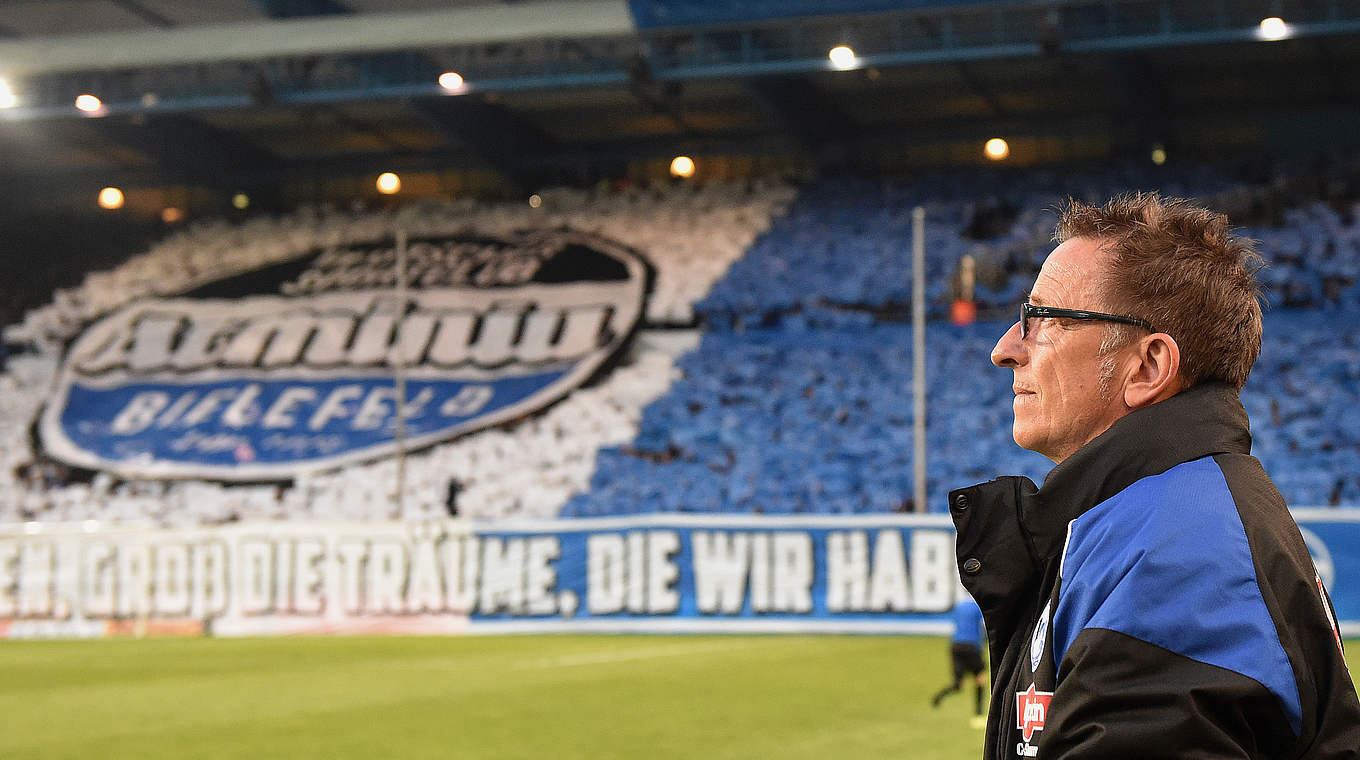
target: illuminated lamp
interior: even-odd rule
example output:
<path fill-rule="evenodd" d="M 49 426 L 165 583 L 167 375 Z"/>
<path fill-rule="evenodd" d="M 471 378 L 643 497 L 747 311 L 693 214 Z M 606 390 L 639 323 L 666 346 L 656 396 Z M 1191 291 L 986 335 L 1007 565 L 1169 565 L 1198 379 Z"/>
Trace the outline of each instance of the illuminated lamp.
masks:
<path fill-rule="evenodd" d="M 1284 39 L 1291 35 L 1288 25 L 1279 17 L 1269 17 L 1261 20 L 1259 25 L 1258 36 L 1261 40 L 1274 41 Z"/>
<path fill-rule="evenodd" d="M 465 80 L 458 72 L 449 71 L 441 74 L 438 78 L 438 84 L 447 91 L 452 92 L 462 92 L 465 88 Z"/>
<path fill-rule="evenodd" d="M 828 53 L 828 57 L 833 67 L 839 70 L 846 70 L 854 68 L 858 62 L 855 52 L 849 46 L 843 45 L 839 45 L 830 49 Z"/>
<path fill-rule="evenodd" d="M 696 168 L 695 163 L 691 157 L 681 155 L 674 158 L 670 165 L 670 172 L 673 177 L 688 179 L 694 175 Z"/>
<path fill-rule="evenodd" d="M 377 190 L 381 193 L 387 195 L 391 195 L 400 191 L 401 187 L 401 181 L 398 175 L 392 172 L 384 172 L 377 177 L 376 184 Z"/>
<path fill-rule="evenodd" d="M 1007 141 L 1001 138 L 992 138 L 987 140 L 984 146 L 984 152 L 987 158 L 994 161 L 1000 161 L 1006 159 L 1010 153 L 1010 149 Z"/>
<path fill-rule="evenodd" d="M 78 96 L 75 100 L 75 107 L 82 112 L 89 114 L 98 114 L 103 108 L 103 104 L 101 100 L 94 95 L 86 93 Z"/>
<path fill-rule="evenodd" d="M 102 208 L 108 210 L 115 210 L 121 208 L 124 204 L 125 198 L 123 193 L 119 188 L 113 187 L 105 187 L 99 192 L 98 199 L 98 205 Z"/>

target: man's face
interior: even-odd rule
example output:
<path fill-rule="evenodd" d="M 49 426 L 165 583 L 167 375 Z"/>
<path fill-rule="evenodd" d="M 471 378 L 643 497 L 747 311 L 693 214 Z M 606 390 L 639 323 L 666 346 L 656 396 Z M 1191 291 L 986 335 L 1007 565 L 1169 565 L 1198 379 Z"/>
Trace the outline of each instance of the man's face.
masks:
<path fill-rule="evenodd" d="M 1117 377 L 1112 390 L 1102 391 L 1100 377 L 1103 361 L 1097 354 L 1106 331 L 1100 322 L 1039 318 L 1031 318 L 1027 337 L 1022 338 L 1019 324 L 1013 325 L 1000 339 L 990 355 L 994 365 L 1013 369 L 1014 413 L 1013 436 L 1017 444 L 1060 463 L 1126 413 Z M 1096 240 L 1075 237 L 1059 245 L 1047 258 L 1031 290 L 1030 301 L 1037 305 L 1103 311 L 1097 281 L 1107 259 Z"/>

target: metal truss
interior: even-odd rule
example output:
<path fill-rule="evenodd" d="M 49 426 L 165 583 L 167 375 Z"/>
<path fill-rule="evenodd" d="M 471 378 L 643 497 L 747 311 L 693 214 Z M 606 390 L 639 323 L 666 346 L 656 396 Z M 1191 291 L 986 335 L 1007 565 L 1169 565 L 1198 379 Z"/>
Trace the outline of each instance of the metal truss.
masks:
<path fill-rule="evenodd" d="M 94 93 L 105 103 L 101 114 L 172 113 L 214 109 L 331 103 L 450 94 L 435 81 L 442 71 L 458 71 L 467 82 L 461 93 L 596 87 L 651 81 L 674 81 L 820 72 L 833 69 L 826 52 L 835 45 L 850 45 L 856 53 L 853 68 L 889 68 L 923 63 L 1107 52 L 1144 48 L 1198 45 L 1257 40 L 1262 16 L 1283 16 L 1292 38 L 1360 34 L 1360 4 L 1352 0 L 1019 0 L 901 10 L 888 13 L 795 18 L 735 25 L 636 30 L 599 36 L 525 39 L 432 46 L 426 44 L 393 50 L 262 55 L 241 59 L 124 66 L 118 69 L 41 73 L 10 85 L 20 96 L 19 106 L 0 111 L 0 119 L 22 120 L 81 116 L 72 105 L 77 94 Z M 353 17 L 351 34 L 362 35 L 365 21 Z"/>

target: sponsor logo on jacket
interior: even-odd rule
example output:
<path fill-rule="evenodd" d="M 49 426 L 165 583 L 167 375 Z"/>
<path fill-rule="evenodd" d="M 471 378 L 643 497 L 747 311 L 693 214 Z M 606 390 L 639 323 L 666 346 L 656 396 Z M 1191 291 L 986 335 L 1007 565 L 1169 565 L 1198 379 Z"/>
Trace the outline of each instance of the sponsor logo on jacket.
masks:
<path fill-rule="evenodd" d="M 1017 728 L 1021 730 L 1023 739 L 1027 743 L 1031 741 L 1035 732 L 1044 729 L 1047 714 L 1053 694 L 1053 692 L 1037 691 L 1032 683 L 1026 692 L 1017 692 Z"/>

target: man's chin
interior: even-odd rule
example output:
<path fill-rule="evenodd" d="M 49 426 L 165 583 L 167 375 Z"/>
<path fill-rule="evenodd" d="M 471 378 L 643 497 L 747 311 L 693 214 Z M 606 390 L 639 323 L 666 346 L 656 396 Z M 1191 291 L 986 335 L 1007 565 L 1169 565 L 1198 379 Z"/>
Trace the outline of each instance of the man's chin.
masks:
<path fill-rule="evenodd" d="M 1041 442 L 1032 430 L 1017 421 L 1013 426 L 1013 441 L 1020 447 L 1027 450 L 1038 451 L 1037 447 Z"/>

